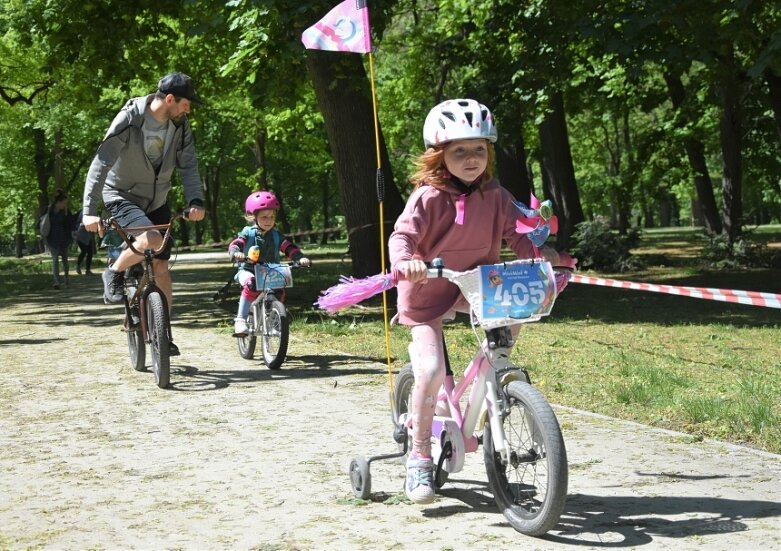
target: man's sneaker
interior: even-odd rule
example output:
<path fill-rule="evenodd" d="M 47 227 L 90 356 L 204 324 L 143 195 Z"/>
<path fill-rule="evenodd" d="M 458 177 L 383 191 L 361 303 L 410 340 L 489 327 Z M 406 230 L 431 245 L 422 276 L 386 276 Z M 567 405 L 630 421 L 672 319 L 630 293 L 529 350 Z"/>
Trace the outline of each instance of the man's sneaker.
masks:
<path fill-rule="evenodd" d="M 169 357 L 179 356 L 181 355 L 180 351 L 178 347 L 173 341 L 169 341 Z"/>
<path fill-rule="evenodd" d="M 114 271 L 107 267 L 102 276 L 104 287 L 104 304 L 114 304 L 122 302 L 124 294 L 124 273 Z"/>
<path fill-rule="evenodd" d="M 234 330 L 233 337 L 246 337 L 248 333 L 248 326 L 246 320 L 242 318 L 238 317 L 234 319 Z"/>
<path fill-rule="evenodd" d="M 405 484 L 405 492 L 408 498 L 414 503 L 423 505 L 432 503 L 434 500 L 434 467 L 432 459 L 427 459 L 410 457 L 407 462 L 407 476 Z"/>

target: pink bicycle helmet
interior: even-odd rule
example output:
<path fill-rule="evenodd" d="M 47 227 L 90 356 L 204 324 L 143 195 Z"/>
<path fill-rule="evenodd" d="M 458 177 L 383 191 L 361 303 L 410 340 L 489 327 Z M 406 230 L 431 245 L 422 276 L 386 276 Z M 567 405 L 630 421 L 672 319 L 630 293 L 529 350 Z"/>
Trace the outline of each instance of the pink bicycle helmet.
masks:
<path fill-rule="evenodd" d="M 451 141 L 465 139 L 485 139 L 495 143 L 497 139 L 497 132 L 491 112 L 486 106 L 471 99 L 455 99 L 443 102 L 431 109 L 427 116 L 424 124 L 423 135 L 425 146 L 430 147 L 444 144 Z"/>
<path fill-rule="evenodd" d="M 269 209 L 279 209 L 280 205 L 279 201 L 275 195 L 268 191 L 257 191 L 248 196 L 245 202 L 245 212 L 249 215 L 254 215 L 258 210 Z"/>

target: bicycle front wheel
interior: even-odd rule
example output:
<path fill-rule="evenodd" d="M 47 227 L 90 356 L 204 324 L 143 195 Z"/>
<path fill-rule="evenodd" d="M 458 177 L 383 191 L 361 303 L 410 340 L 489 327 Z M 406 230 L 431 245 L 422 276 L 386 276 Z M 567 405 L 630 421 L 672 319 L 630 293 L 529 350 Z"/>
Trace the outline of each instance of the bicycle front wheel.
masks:
<path fill-rule="evenodd" d="M 486 424 L 483 436 L 484 457 L 489 485 L 497 505 L 505 517 L 516 530 L 526 535 L 535 536 L 544 535 L 557 524 L 565 506 L 568 482 L 568 469 L 566 452 L 561 431 L 553 410 L 539 391 L 525 382 L 515 381 L 508 384 L 504 390 L 505 405 L 502 422 L 505 437 L 510 447 L 509 463 L 504 464 L 499 453 L 495 450 L 490 425 Z"/>
<path fill-rule="evenodd" d="M 272 301 L 263 303 L 261 315 L 262 317 L 261 344 L 264 361 L 269 369 L 276 370 L 280 368 L 285 359 L 287 351 L 289 338 L 289 322 L 286 308 L 279 300 L 273 300 Z"/>
<path fill-rule="evenodd" d="M 140 324 L 136 323 L 132 324 L 130 319 L 126 321 L 127 326 L 126 330 L 130 362 L 133 368 L 137 371 L 146 371 L 145 360 L 145 343 L 141 331 Z"/>
<path fill-rule="evenodd" d="M 167 388 L 170 382 L 170 340 L 168 332 L 169 316 L 165 302 L 160 292 L 154 290 L 146 297 L 146 308 L 147 326 L 152 357 L 153 369 L 158 388 Z"/>

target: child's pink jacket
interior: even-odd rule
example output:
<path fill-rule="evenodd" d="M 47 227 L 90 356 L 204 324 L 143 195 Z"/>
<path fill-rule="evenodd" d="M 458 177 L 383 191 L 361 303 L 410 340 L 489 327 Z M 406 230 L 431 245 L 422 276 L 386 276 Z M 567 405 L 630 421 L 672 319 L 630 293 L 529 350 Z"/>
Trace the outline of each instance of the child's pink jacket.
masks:
<path fill-rule="evenodd" d="M 421 186 L 412 193 L 389 238 L 389 254 L 392 267 L 404 260 L 419 259 L 428 262 L 437 257 L 442 257 L 446 268 L 460 271 L 470 269 L 482 264 L 491 264 L 499 261 L 503 238 L 518 258 L 531 258 L 535 256 L 534 249 L 527 236 L 516 233 L 515 219 L 521 214 L 514 204 L 514 197 L 494 179 L 464 199 L 465 203 L 463 225 L 456 224 L 456 204 L 460 193 L 453 188 L 443 191 L 428 185 Z M 423 284 L 400 281 L 397 286 L 399 322 L 405 325 L 416 325 L 433 321 L 448 312 L 460 297 L 460 290 L 446 279 L 432 279 Z"/>

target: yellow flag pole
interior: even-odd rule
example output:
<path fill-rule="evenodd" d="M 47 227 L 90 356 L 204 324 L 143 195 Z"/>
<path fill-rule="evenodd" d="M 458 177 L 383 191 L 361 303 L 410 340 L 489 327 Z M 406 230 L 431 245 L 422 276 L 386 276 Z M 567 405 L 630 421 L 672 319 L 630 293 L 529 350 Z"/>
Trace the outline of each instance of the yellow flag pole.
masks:
<path fill-rule="evenodd" d="M 384 213 L 384 181 L 381 168 L 381 155 L 379 141 L 379 131 L 377 107 L 373 55 L 370 50 L 369 55 L 370 78 L 372 97 L 377 167 L 376 180 L 379 208 L 379 225 L 381 260 L 381 273 L 386 274 L 385 248 Z M 391 408 L 393 411 L 393 379 L 391 362 L 390 343 L 390 331 L 388 315 L 387 293 L 383 290 L 382 294 L 383 300 L 383 311 L 385 340 L 390 400 L 391 404 Z"/>

